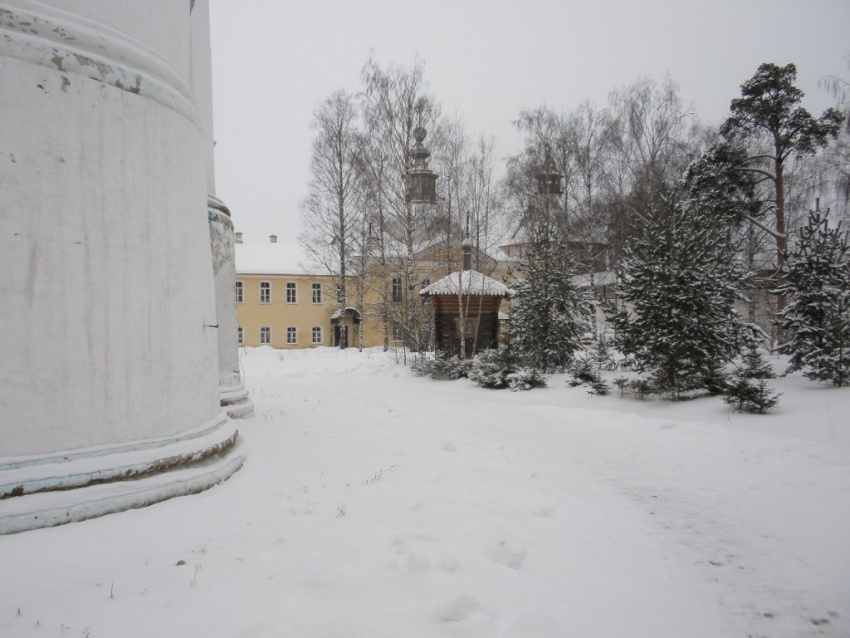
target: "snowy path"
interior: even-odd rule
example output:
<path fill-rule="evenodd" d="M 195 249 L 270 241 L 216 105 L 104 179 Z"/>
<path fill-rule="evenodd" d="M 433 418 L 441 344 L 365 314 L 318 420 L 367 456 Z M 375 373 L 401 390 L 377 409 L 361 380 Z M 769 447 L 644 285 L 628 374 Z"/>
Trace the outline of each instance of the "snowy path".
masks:
<path fill-rule="evenodd" d="M 156 636 L 352 638 L 454 636 L 471 637 L 777 637 L 850 635 L 850 458 L 845 437 L 834 443 L 794 436 L 793 418 L 779 415 L 754 422 L 700 402 L 675 406 L 587 396 L 556 381 L 547 390 L 519 393 L 480 390 L 465 381 L 436 383 L 415 378 L 380 353 L 320 351 L 287 353 L 253 350 L 246 355 L 247 381 L 258 417 L 241 425 L 250 458 L 230 481 L 206 493 L 102 519 L 0 539 L 0 636 Z M 846 414 L 850 392 L 828 394 L 834 412 Z M 827 426 L 824 407 L 808 406 L 807 415 Z"/>

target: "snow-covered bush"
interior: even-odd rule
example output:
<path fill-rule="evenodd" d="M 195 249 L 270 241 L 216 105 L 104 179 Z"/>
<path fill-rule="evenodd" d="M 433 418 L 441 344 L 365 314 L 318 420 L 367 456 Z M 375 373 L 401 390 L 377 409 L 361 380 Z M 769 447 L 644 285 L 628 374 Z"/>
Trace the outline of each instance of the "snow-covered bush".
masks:
<path fill-rule="evenodd" d="M 507 347 L 500 347 L 496 349 L 486 350 L 478 354 L 474 359 L 469 372 L 469 379 L 481 386 L 488 388 L 504 388 L 509 387 L 508 376 L 519 371 L 519 366 L 513 353 Z"/>
<path fill-rule="evenodd" d="M 594 373 L 592 365 L 589 359 L 583 358 L 574 362 L 571 370 L 572 378 L 568 383 L 571 387 L 576 387 L 585 383 L 590 383 L 594 378 Z"/>
<path fill-rule="evenodd" d="M 588 385 L 592 394 L 607 395 L 610 390 L 610 385 L 603 379 L 598 362 L 592 358 L 588 357 L 583 357 L 576 360 L 573 365 L 571 370 L 573 379 L 567 382 L 572 387 L 576 387 L 580 385 Z"/>
<path fill-rule="evenodd" d="M 614 383 L 618 389 L 619 395 L 621 398 L 625 396 L 626 392 L 630 389 L 630 380 L 626 377 L 620 376 L 613 379 Z"/>
<path fill-rule="evenodd" d="M 415 359 L 411 365 L 411 371 L 418 376 L 430 376 L 430 370 L 434 360 L 426 356 L 422 356 Z"/>
<path fill-rule="evenodd" d="M 507 378 L 509 387 L 512 391 L 527 390 L 538 388 L 546 387 L 546 380 L 540 371 L 535 368 L 522 368 L 519 371 L 509 374 Z"/>
<path fill-rule="evenodd" d="M 545 387 L 546 383 L 545 379 L 539 370 L 533 367 L 521 366 L 518 358 L 508 347 L 502 346 L 497 349 L 486 350 L 478 354 L 473 361 L 467 376 L 481 387 L 497 389 L 508 388 L 512 390 L 529 390 L 533 388 Z"/>
<path fill-rule="evenodd" d="M 426 376 L 434 380 L 452 380 L 467 377 L 471 364 L 471 360 L 462 360 L 456 355 L 450 355 L 443 353 L 439 353 L 435 358 L 424 357 L 420 357 L 412 364 L 411 368 L 418 376 Z"/>
<path fill-rule="evenodd" d="M 657 389 L 651 379 L 643 378 L 637 378 L 630 381 L 629 386 L 630 390 L 634 393 L 635 397 L 640 400 L 657 393 Z"/>

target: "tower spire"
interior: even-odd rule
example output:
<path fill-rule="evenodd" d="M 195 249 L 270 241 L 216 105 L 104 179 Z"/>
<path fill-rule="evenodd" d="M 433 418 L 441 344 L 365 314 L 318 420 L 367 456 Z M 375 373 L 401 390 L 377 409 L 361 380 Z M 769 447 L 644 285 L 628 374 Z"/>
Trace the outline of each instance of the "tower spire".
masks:
<path fill-rule="evenodd" d="M 463 271 L 471 270 L 471 255 L 472 247 L 470 237 L 470 214 L 467 210 L 466 217 L 465 237 L 462 243 L 463 263 Z"/>

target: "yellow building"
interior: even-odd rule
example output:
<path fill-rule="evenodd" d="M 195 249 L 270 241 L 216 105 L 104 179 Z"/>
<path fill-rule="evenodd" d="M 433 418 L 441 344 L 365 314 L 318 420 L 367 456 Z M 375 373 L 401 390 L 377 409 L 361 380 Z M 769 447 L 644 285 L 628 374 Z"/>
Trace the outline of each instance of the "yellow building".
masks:
<path fill-rule="evenodd" d="M 369 347 L 382 346 L 399 347 L 406 343 L 429 349 L 433 347 L 435 331 L 432 305 L 430 299 L 420 299 L 419 291 L 460 268 L 460 249 L 447 247 L 441 242 L 436 242 L 418 253 L 415 258 L 413 291 L 406 291 L 402 266 L 397 262 L 383 267 L 373 261 L 366 266 L 367 278 L 350 277 L 347 281 L 347 307 L 342 314 L 337 295 L 337 278 L 331 274 L 311 272 L 305 263 L 304 251 L 298 246 L 277 243 L 275 235 L 267 242 L 244 244 L 236 241 L 236 298 L 239 345 L 250 346 L 268 345 L 280 349 L 298 349 L 322 346 L 358 346 Z M 472 264 L 474 269 L 509 287 L 515 286 L 523 276 L 519 251 L 525 249 L 526 244 L 516 243 L 501 247 L 495 259 L 481 252 Z M 592 289 L 597 298 L 607 298 L 614 281 L 613 274 L 604 270 L 604 261 L 600 257 L 580 269 L 574 280 L 578 286 Z M 501 305 L 499 315 L 501 322 L 507 318 L 511 301 L 506 299 Z M 598 306 L 595 326 L 603 326 L 606 318 Z"/>
<path fill-rule="evenodd" d="M 341 339 L 346 346 L 359 346 L 361 330 L 364 348 L 384 345 L 385 321 L 388 347 L 399 346 L 408 339 L 421 343 L 431 342 L 434 329 L 429 300 L 423 301 L 418 294 L 421 288 L 457 269 L 459 250 L 451 251 L 437 244 L 417 255 L 415 285 L 411 302 L 422 310 L 416 312 L 418 323 L 408 318 L 408 294 L 403 279 L 403 272 L 398 265 L 388 267 L 385 278 L 381 267 L 372 262 L 367 268 L 369 275 L 366 282 L 351 276 L 347 284 L 348 308 L 341 314 L 337 293 L 338 279 L 330 274 L 311 272 L 306 265 L 303 251 L 299 246 L 277 243 L 275 235 L 268 242 L 236 244 L 236 298 L 239 344 L 246 346 L 268 345 L 280 349 L 296 349 L 323 346 L 338 346 Z M 504 265 L 486 257 L 486 271 L 506 282 L 509 278 Z M 405 326 L 417 334 L 405 334 Z"/>
<path fill-rule="evenodd" d="M 347 326 L 342 332 L 342 339 L 347 338 L 355 321 L 355 313 L 348 311 L 345 323 L 339 321 L 336 280 L 330 275 L 310 273 L 303 264 L 303 254 L 299 247 L 275 242 L 248 244 L 236 243 L 236 298 L 239 344 L 246 346 L 268 345 L 280 349 L 289 349 L 336 345 L 340 336 L 340 325 Z"/>

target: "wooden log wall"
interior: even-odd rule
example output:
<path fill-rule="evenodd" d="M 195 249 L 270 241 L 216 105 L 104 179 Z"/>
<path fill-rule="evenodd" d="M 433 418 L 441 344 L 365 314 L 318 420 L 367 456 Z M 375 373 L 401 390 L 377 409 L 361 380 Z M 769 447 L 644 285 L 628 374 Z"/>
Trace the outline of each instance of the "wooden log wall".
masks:
<path fill-rule="evenodd" d="M 503 297 L 496 296 L 472 296 L 463 300 L 467 320 L 478 321 L 477 337 L 466 337 L 466 352 L 468 356 L 472 354 L 473 345 L 477 345 L 478 350 L 497 347 L 498 343 L 499 329 L 498 311 Z M 456 295 L 445 296 L 435 295 L 430 298 L 434 304 L 435 322 L 435 343 L 437 352 L 459 353 L 461 348 L 461 336 L 458 329 L 458 321 L 460 317 L 460 298 Z"/>

